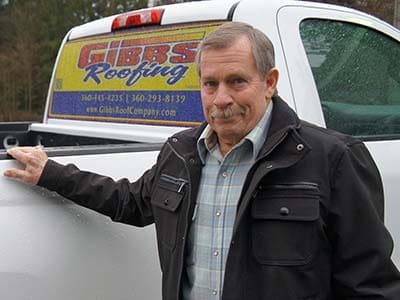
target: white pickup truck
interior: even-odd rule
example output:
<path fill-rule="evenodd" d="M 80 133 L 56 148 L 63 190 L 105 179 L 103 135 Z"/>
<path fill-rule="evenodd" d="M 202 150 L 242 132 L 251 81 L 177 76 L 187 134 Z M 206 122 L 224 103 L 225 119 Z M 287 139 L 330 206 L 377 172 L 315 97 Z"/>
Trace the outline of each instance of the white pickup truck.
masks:
<path fill-rule="evenodd" d="M 400 34 L 399 30 L 370 15 L 342 7 L 297 1 L 273 0 L 217 0 L 177 4 L 140 10 L 105 18 L 71 29 L 63 40 L 51 80 L 43 124 L 0 124 L 0 136 L 4 143 L 0 155 L 0 173 L 17 163 L 6 154 L 5 149 L 17 145 L 42 145 L 50 157 L 60 162 L 77 164 L 80 168 L 109 175 L 115 178 L 127 177 L 133 180 L 154 163 L 161 143 L 174 132 L 199 124 L 203 120 L 198 83 L 194 62 L 196 48 L 200 40 L 222 22 L 241 21 L 249 23 L 266 33 L 275 44 L 276 64 L 280 71 L 279 93 L 302 119 L 353 135 L 365 141 L 379 168 L 384 182 L 386 223 L 395 240 L 394 262 L 400 267 L 400 201 Z M 67 300 L 126 299 L 161 299 L 161 280 L 153 226 L 140 229 L 111 222 L 108 218 L 78 206 L 51 192 L 1 177 L 0 183 L 0 299 Z"/>

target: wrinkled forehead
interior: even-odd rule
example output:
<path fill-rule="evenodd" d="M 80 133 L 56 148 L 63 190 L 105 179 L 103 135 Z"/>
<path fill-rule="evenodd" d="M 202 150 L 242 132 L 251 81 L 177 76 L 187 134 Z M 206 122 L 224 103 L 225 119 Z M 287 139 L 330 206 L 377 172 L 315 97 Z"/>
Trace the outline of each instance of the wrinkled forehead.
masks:
<path fill-rule="evenodd" d="M 226 37 L 223 38 L 218 40 L 214 39 L 210 41 L 205 40 L 203 45 L 200 46 L 201 54 L 206 51 L 218 50 L 222 50 L 227 49 L 234 47 L 239 44 L 240 45 L 249 45 L 251 50 L 251 48 L 250 41 L 248 37 L 244 35 L 235 35 L 231 37 L 224 36 Z"/>
<path fill-rule="evenodd" d="M 244 34 L 240 36 L 235 36 L 235 38 L 218 41 L 211 43 L 205 43 L 199 50 L 198 56 L 196 60 L 196 64 L 200 75 L 201 64 L 205 62 L 211 57 L 220 55 L 224 56 L 226 52 L 227 53 L 233 52 L 231 50 L 237 51 L 241 50 L 247 53 L 254 61 L 254 56 L 251 44 L 249 40 Z"/>

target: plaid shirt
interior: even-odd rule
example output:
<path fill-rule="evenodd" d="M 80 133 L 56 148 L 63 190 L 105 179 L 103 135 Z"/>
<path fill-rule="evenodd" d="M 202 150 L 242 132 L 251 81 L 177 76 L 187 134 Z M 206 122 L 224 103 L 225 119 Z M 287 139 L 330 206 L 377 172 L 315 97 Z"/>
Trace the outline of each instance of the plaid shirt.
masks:
<path fill-rule="evenodd" d="M 257 155 L 265 141 L 267 131 L 270 123 L 272 108 L 271 101 L 263 117 L 256 126 L 240 143 L 236 145 L 223 157 L 218 146 L 216 134 L 208 125 L 198 140 L 198 151 L 204 166 L 202 172 L 195 210 L 192 219 L 192 225 L 188 236 L 187 253 L 185 263 L 186 277 L 183 283 L 183 295 L 185 300 L 221 299 L 226 261 L 231 240 L 237 205 L 247 173 L 256 160 Z"/>

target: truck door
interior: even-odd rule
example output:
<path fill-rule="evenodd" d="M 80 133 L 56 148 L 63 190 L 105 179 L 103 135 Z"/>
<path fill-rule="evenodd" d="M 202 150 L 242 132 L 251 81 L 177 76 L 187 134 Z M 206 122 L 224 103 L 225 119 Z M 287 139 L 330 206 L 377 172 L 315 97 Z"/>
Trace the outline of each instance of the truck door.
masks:
<path fill-rule="evenodd" d="M 279 28 L 293 86 L 296 107 L 301 118 L 354 136 L 364 141 L 370 150 L 379 168 L 384 182 L 386 223 L 396 242 L 400 243 L 400 219 L 396 216 L 400 210 L 400 204 L 397 200 L 400 193 L 400 168 L 394 163 L 398 160 L 400 149 L 400 32 L 373 17 L 350 10 L 330 9 L 318 7 L 300 7 L 292 6 L 283 8 L 278 15 Z M 396 250 L 393 257 L 395 262 L 400 266 L 400 249 Z"/>

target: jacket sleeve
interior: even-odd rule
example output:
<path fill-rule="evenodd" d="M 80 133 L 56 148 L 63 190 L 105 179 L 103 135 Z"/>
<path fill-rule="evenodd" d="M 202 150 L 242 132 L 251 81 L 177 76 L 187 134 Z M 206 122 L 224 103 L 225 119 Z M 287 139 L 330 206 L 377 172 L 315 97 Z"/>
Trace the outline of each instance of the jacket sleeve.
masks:
<path fill-rule="evenodd" d="M 335 295 L 334 299 L 386 299 L 391 300 L 400 299 L 400 276 L 398 271 L 391 260 L 393 245 L 392 239 L 384 224 L 383 218 L 384 208 L 383 188 L 379 172 L 371 156 L 363 143 L 355 142 L 344 151 L 338 161 L 332 177 L 330 229 L 333 240 L 333 285 Z"/>
<path fill-rule="evenodd" d="M 39 181 L 38 185 L 54 191 L 80 205 L 91 209 L 110 217 L 113 221 L 126 223 L 137 226 L 144 226 L 154 222 L 150 202 L 150 198 L 153 180 L 156 167 L 154 166 L 143 174 L 137 181 L 132 183 L 125 178 L 115 182 L 112 178 L 89 172 L 80 170 L 73 164 L 63 165 L 49 159 L 46 164 Z"/>

